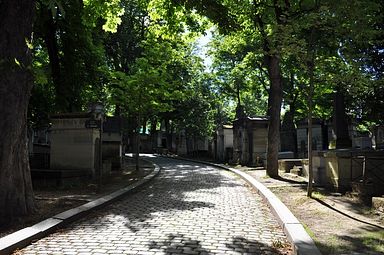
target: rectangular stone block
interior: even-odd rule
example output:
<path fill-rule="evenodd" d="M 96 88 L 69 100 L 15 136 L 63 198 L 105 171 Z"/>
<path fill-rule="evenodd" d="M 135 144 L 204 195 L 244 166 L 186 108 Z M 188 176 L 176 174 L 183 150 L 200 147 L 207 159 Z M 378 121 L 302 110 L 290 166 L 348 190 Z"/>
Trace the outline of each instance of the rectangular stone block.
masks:
<path fill-rule="evenodd" d="M 383 212 L 384 212 L 384 197 L 372 197 L 372 207 Z"/>

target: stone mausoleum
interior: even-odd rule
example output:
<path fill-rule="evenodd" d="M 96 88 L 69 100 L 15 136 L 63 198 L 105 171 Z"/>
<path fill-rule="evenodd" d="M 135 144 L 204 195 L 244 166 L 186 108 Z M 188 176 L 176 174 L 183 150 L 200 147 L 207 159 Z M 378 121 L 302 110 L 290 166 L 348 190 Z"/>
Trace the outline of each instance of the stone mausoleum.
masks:
<path fill-rule="evenodd" d="M 268 131 L 268 125 L 269 119 L 266 117 L 254 117 L 254 118 L 242 116 L 233 122 L 233 161 L 240 164 L 245 165 L 252 165 L 254 166 L 261 165 L 266 156 Z"/>
<path fill-rule="evenodd" d="M 233 154 L 233 126 L 231 125 L 221 125 L 217 130 L 215 135 L 214 148 L 214 159 L 220 162 L 227 162 L 232 160 Z"/>
<path fill-rule="evenodd" d="M 67 172 L 75 170 L 83 175 L 95 175 L 98 159 L 98 147 L 100 135 L 100 128 L 88 128 L 87 125 L 93 116 L 89 113 L 70 113 L 66 114 L 59 114 L 51 116 L 52 127 L 50 136 L 51 141 L 50 158 L 50 170 L 60 170 L 63 172 Z"/>
<path fill-rule="evenodd" d="M 120 170 L 122 166 L 123 147 L 122 127 L 122 119 L 119 117 L 106 117 L 105 122 L 103 123 L 102 146 L 103 170 L 104 171 L 108 169 L 110 164 L 110 170 Z"/>
<path fill-rule="evenodd" d="M 312 147 L 314 151 L 320 150 L 324 150 L 328 149 L 328 145 L 329 129 L 327 123 L 318 119 L 313 119 L 312 124 Z M 304 158 L 308 157 L 308 120 L 304 120 L 297 123 L 297 140 L 298 158 Z"/>

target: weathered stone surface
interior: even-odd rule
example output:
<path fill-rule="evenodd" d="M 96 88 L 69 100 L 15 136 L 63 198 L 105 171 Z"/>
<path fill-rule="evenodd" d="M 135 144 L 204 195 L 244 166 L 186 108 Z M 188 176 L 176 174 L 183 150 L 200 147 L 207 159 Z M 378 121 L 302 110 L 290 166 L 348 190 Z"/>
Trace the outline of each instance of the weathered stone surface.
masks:
<path fill-rule="evenodd" d="M 372 197 L 372 207 L 383 212 L 384 212 L 384 197 Z"/>
<path fill-rule="evenodd" d="M 51 169 L 79 169 L 95 171 L 96 140 L 100 135 L 98 128 L 86 128 L 86 123 L 90 120 L 91 116 L 85 113 L 83 114 L 72 115 L 66 114 L 56 115 L 52 117 L 51 143 L 50 166 Z"/>

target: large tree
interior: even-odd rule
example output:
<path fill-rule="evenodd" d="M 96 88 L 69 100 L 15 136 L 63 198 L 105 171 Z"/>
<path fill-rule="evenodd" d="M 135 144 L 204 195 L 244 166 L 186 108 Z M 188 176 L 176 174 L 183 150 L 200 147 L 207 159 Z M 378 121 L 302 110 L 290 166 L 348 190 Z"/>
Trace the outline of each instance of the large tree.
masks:
<path fill-rule="evenodd" d="M 10 221 L 11 217 L 24 215 L 35 211 L 35 205 L 30 174 L 27 145 L 27 109 L 30 95 L 33 84 L 31 60 L 32 28 L 34 9 L 34 0 L 2 0 L 0 3 L 0 120 L 0 225 Z"/>
<path fill-rule="evenodd" d="M 53 88 L 54 94 L 54 107 L 50 107 L 50 112 L 66 112 L 81 111 L 91 102 L 104 101 L 104 86 L 107 82 L 109 73 L 105 51 L 104 40 L 107 34 L 102 32 L 115 32 L 118 25 L 121 21 L 120 17 L 124 12 L 118 0 L 105 1 L 67 0 L 54 1 L 38 0 L 36 4 L 36 16 L 34 28 L 34 34 L 37 39 L 34 45 L 35 59 L 44 51 L 48 56 L 47 60 L 41 59 L 41 64 L 51 67 L 46 70 L 47 83 L 45 87 L 47 91 Z"/>
<path fill-rule="evenodd" d="M 98 34 L 92 28 L 102 28 L 106 31 L 115 31 L 123 10 L 119 7 L 119 0 L 108 1 L 108 2 L 77 0 L 63 8 L 65 1 L 36 1 L 30 0 L 20 1 L 0 0 L 0 147 L 0 223 L 9 222 L 10 218 L 35 212 L 35 205 L 29 166 L 27 140 L 27 110 L 33 84 L 33 71 L 40 86 L 46 83 L 41 81 L 42 75 L 41 70 L 36 70 L 36 62 L 45 59 L 49 59 L 51 66 L 51 72 L 46 74 L 47 80 L 52 80 L 57 89 L 64 84 L 62 74 L 66 74 L 66 89 L 76 93 L 77 98 L 87 96 L 84 90 L 75 88 L 78 82 L 84 85 L 102 84 L 94 74 L 101 65 L 102 59 L 95 57 L 102 55 L 95 43 Z M 38 22 L 39 26 L 35 33 L 41 40 L 36 44 L 32 40 L 35 8 L 37 7 L 39 11 Z M 67 102 L 69 97 L 73 97 L 67 93 L 66 102 L 59 102 L 59 108 L 71 110 Z M 83 102 L 71 100 L 77 110 L 84 107 Z M 68 59 L 62 59 L 64 53 L 75 61 L 71 64 Z M 32 48 L 35 52 L 35 65 L 32 64 Z M 46 51 L 51 58 L 40 58 Z M 31 115 L 37 116 L 34 111 L 39 107 L 34 106 Z M 44 50 L 41 41 L 45 41 L 45 46 L 49 50 Z M 76 48 L 67 49 L 71 46 L 67 42 L 72 43 Z M 43 87 L 39 86 L 39 92 L 44 91 Z M 60 20 L 61 29 L 56 28 Z M 81 66 L 81 70 L 72 69 Z M 78 72 L 74 76 L 71 70 Z M 83 76 L 79 75 L 79 71 L 83 71 Z"/>

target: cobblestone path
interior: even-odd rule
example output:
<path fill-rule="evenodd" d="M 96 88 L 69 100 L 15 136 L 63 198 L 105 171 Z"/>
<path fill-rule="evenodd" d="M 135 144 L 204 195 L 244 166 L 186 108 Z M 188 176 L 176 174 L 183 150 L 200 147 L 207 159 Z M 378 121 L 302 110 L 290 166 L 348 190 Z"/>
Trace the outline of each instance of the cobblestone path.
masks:
<path fill-rule="evenodd" d="M 241 179 L 228 172 L 199 164 L 163 158 L 151 158 L 162 167 L 160 175 L 147 185 L 136 193 L 129 195 L 123 199 L 76 222 L 64 229 L 34 243 L 22 250 L 17 254 L 280 254 L 274 247 L 287 242 L 286 237 L 262 199 L 256 193 L 251 191 Z"/>

